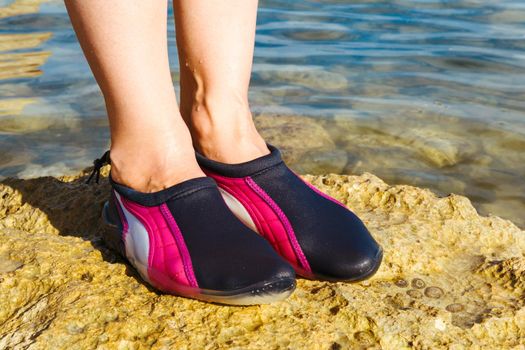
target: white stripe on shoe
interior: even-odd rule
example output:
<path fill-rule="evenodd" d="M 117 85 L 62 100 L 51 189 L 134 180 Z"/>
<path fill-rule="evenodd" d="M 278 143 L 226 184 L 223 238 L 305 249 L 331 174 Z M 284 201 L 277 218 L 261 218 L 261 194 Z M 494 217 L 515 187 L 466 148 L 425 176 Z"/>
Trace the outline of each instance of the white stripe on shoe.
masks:
<path fill-rule="evenodd" d="M 231 210 L 238 219 L 255 232 L 259 233 L 255 224 L 250 215 L 246 209 L 240 201 L 239 201 L 232 195 L 225 190 L 220 187 L 219 186 L 219 190 L 222 196 L 230 210 Z"/>
<path fill-rule="evenodd" d="M 131 213 L 124 206 L 120 196 L 115 190 L 114 192 L 116 197 L 128 224 L 128 231 L 125 237 L 125 246 L 126 256 L 132 265 L 136 267 L 143 279 L 144 279 L 151 284 L 148 273 L 149 253 L 149 248 L 150 244 L 149 239 L 149 235 L 143 224 Z"/>

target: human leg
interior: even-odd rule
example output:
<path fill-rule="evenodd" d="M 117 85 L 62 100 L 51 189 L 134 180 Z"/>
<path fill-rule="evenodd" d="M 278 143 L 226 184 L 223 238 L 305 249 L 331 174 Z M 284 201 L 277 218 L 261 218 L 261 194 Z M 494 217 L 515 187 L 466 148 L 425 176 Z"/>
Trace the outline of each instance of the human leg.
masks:
<path fill-rule="evenodd" d="M 204 175 L 197 164 L 189 132 L 178 111 L 168 64 L 166 32 L 166 3 L 160 1 L 110 0 L 67 0 L 66 5 L 82 46 L 106 101 L 111 130 L 111 195 L 103 210 L 104 228 L 103 237 L 107 245 L 121 253 L 138 271 L 145 281 L 164 292 L 210 301 L 231 304 L 252 304 L 265 303 L 285 298 L 294 290 L 295 283 L 293 268 L 277 255 L 266 241 L 241 223 L 228 209 L 214 181 Z"/>
<path fill-rule="evenodd" d="M 198 160 L 205 173 L 216 181 L 228 200 L 231 209 L 237 216 L 269 241 L 277 252 L 295 267 L 297 273 L 309 278 L 350 281 L 356 281 L 368 278 L 376 272 L 382 261 L 382 249 L 359 218 L 342 204 L 305 183 L 285 165 L 278 150 L 273 147 L 268 148 L 254 126 L 248 104 L 248 90 L 254 42 L 257 0 L 175 0 L 176 29 L 181 73 L 181 112 L 191 131 L 195 147 L 200 153 Z"/>
<path fill-rule="evenodd" d="M 204 176 L 196 163 L 190 135 L 179 113 L 169 69 L 167 46 L 167 3 L 158 1 L 114 0 L 110 1 L 100 0 L 79 1 L 75 0 L 65 0 L 66 5 L 72 22 L 82 47 L 97 81 L 104 95 L 111 129 L 111 146 L 112 178 L 118 182 L 143 192 L 153 192 L 188 179 Z"/>
<path fill-rule="evenodd" d="M 252 66 L 255 35 L 257 0 L 175 0 L 174 5 L 177 40 L 179 55 L 181 95 L 181 112 L 191 131 L 195 148 L 203 154 L 213 159 L 229 163 L 237 163 L 250 160 L 269 153 L 264 141 L 255 128 L 248 102 L 248 90 Z"/>

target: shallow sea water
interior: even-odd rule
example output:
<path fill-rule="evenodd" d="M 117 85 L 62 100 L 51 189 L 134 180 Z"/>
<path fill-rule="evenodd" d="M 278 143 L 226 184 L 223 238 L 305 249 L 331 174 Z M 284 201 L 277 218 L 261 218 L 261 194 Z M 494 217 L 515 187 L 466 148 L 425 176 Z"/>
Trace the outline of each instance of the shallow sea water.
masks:
<path fill-rule="evenodd" d="M 302 173 L 338 172 L 348 174 L 372 172 L 390 183 L 410 184 L 430 188 L 443 196 L 451 192 L 467 195 L 483 214 L 493 213 L 525 226 L 525 3 L 510 0 L 494 1 L 469 0 L 449 1 L 261 1 L 260 6 L 250 100 L 259 127 L 268 140 L 283 148 L 291 166 Z M 72 173 L 89 165 L 107 146 L 109 136 L 102 98 L 81 52 L 61 1 L 41 2 L 0 0 L 0 177 L 12 176 L 27 177 Z M 170 25 L 169 39 L 173 77 L 177 80 L 178 72 L 174 32 Z"/>

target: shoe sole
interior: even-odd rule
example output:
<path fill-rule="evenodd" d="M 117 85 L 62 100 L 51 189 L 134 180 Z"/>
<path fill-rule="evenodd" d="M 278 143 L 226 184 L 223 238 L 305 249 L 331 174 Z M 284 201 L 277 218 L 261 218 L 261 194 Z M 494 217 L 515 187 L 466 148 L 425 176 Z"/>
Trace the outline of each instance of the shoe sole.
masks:
<path fill-rule="evenodd" d="M 102 213 L 102 225 L 103 229 L 102 238 L 106 245 L 125 259 L 132 265 L 139 274 L 143 280 L 156 289 L 165 293 L 199 300 L 209 302 L 228 305 L 240 305 L 238 306 L 266 304 L 283 300 L 293 293 L 296 287 L 296 283 L 295 279 L 285 278 L 263 281 L 240 289 L 225 291 L 204 289 L 181 285 L 173 280 L 173 287 L 177 292 L 156 287 L 150 280 L 148 276 L 144 276 L 143 271 L 148 271 L 148 267 L 133 258 L 127 257 L 124 243 L 122 239 L 122 231 L 115 225 L 109 222 L 107 215 L 108 204 L 106 201 Z"/>

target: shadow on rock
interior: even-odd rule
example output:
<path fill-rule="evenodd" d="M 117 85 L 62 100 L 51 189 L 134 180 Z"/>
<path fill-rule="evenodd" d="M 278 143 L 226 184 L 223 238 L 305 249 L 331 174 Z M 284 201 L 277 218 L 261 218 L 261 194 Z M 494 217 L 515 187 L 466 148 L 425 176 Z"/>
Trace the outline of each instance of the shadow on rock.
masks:
<path fill-rule="evenodd" d="M 78 176 L 57 178 L 51 177 L 44 177 L 32 179 L 23 179 L 7 178 L 0 182 L 0 227 L 8 227 L 32 233 L 41 233 L 58 234 L 62 236 L 74 236 L 90 242 L 94 248 L 100 251 L 104 261 L 111 263 L 126 263 L 126 275 L 134 277 L 153 291 L 153 290 L 128 263 L 125 259 L 105 245 L 102 237 L 103 225 L 101 214 L 103 206 L 108 198 L 110 187 L 107 177 L 101 177 L 99 183 L 85 184 L 90 169 L 87 169 Z M 107 174 L 107 168 L 103 173 Z"/>

